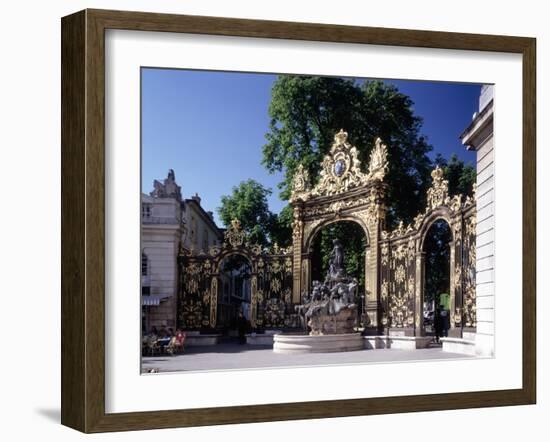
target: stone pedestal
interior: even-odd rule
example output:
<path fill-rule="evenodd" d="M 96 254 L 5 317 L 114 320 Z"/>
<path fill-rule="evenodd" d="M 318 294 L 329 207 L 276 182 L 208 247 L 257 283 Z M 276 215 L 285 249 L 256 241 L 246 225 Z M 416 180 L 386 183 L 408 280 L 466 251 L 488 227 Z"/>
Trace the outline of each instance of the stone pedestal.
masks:
<path fill-rule="evenodd" d="M 202 334 L 190 332 L 186 332 L 185 346 L 208 346 L 217 345 L 222 334 Z"/>
<path fill-rule="evenodd" d="M 274 352 L 291 354 L 308 353 L 340 352 L 362 350 L 364 347 L 364 340 L 360 333 L 353 333 L 350 334 L 316 335 L 318 336 L 306 335 L 292 335 L 278 334 L 274 335 L 274 343 L 273 348 Z"/>
<path fill-rule="evenodd" d="M 263 346 L 264 345 L 268 346 L 273 345 L 274 339 L 274 334 L 279 334 L 282 332 L 279 330 L 268 330 L 264 333 L 251 333 L 246 335 L 246 343 L 250 345 L 259 345 Z"/>
<path fill-rule="evenodd" d="M 345 308 L 344 308 L 334 315 L 324 314 L 312 316 L 308 323 L 311 329 L 311 335 L 345 334 L 353 333 L 357 317 L 357 311 L 356 306 L 350 306 Z"/>
<path fill-rule="evenodd" d="M 390 336 L 364 336 L 365 345 L 364 343 L 366 349 L 390 349 L 411 350 L 427 348 L 432 340 L 432 337 L 419 337 L 400 335 L 394 335 Z"/>
<path fill-rule="evenodd" d="M 459 338 L 446 337 L 448 338 L 441 338 L 442 346 L 442 350 L 445 352 L 461 354 L 473 356 L 477 355 L 476 354 L 476 344 L 475 340 L 471 340 Z"/>

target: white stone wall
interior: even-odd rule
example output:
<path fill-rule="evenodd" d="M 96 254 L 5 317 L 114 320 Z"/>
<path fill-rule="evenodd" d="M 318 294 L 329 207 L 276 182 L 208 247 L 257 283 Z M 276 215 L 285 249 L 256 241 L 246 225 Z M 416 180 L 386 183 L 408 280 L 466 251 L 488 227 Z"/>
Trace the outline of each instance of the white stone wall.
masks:
<path fill-rule="evenodd" d="M 169 327 L 175 327 L 176 320 L 177 294 L 177 258 L 180 232 L 179 225 L 145 224 L 142 228 L 142 252 L 147 256 L 148 264 L 147 276 L 142 277 L 142 282 L 150 286 L 150 295 L 166 297 L 158 306 L 148 306 L 149 327 L 165 325 Z"/>
<path fill-rule="evenodd" d="M 220 244 L 220 234 L 218 230 L 213 228 L 205 219 L 206 214 L 201 210 L 195 207 L 194 204 L 186 204 L 184 216 L 186 225 L 187 232 L 184 242 L 184 246 L 188 249 L 197 252 L 203 251 L 207 252 L 210 246 Z"/>
<path fill-rule="evenodd" d="M 142 286 L 150 286 L 150 296 L 159 296 L 163 298 L 158 306 L 146 306 L 147 328 L 154 326 L 158 328 L 163 325 L 174 328 L 176 324 L 177 296 L 177 257 L 181 235 L 181 230 L 180 226 L 182 217 L 180 201 L 175 198 L 156 198 L 142 194 L 142 217 L 141 250 L 147 257 L 147 275 L 142 276 Z"/>
<path fill-rule="evenodd" d="M 477 148 L 477 204 L 476 277 L 477 324 L 476 337 L 476 354 L 484 356 L 492 356 L 494 352 L 494 319 L 495 295 L 494 272 L 494 253 L 495 249 L 494 238 L 494 229 L 495 225 L 494 210 L 494 139 L 492 134 Z"/>
<path fill-rule="evenodd" d="M 179 224 L 182 218 L 181 209 L 181 203 L 177 200 L 173 198 L 154 198 L 150 196 L 142 194 L 142 220 L 145 224 L 149 223 L 160 224 Z M 148 210 L 144 207 L 149 207 L 149 210 Z"/>
<path fill-rule="evenodd" d="M 476 151 L 477 182 L 476 202 L 477 207 L 476 264 L 476 294 L 477 324 L 475 338 L 469 334 L 464 339 L 475 339 L 475 354 L 482 356 L 494 356 L 495 328 L 495 283 L 494 279 L 495 257 L 495 248 L 494 237 L 495 223 L 494 198 L 495 194 L 494 183 L 494 150 L 493 118 L 494 106 L 493 102 L 494 92 L 494 86 L 487 85 L 482 87 L 479 102 L 479 111 L 474 114 L 472 122 L 461 136 L 463 144 L 469 149 Z"/>

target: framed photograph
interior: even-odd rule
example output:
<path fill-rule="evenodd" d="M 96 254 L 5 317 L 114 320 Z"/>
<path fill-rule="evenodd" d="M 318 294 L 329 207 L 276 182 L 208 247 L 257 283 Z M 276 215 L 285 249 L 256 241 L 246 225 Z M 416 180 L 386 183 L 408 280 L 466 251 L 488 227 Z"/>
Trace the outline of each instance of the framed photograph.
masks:
<path fill-rule="evenodd" d="M 62 18 L 62 423 L 84 433 L 529 404 L 536 401 L 535 38 L 98 10 L 87 10 Z"/>

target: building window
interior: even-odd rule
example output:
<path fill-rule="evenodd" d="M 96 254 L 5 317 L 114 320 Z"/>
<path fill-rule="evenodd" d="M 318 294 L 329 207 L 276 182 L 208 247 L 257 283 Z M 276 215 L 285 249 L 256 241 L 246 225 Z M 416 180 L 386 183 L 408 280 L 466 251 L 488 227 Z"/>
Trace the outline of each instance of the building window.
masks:
<path fill-rule="evenodd" d="M 150 204 L 142 204 L 142 218 L 150 218 L 152 215 L 152 209 Z"/>
<path fill-rule="evenodd" d="M 191 233 L 190 231 L 191 237 L 191 243 L 196 246 L 197 244 L 198 246 L 197 240 L 197 236 L 196 232 L 197 228 L 197 223 L 195 218 L 193 216 L 191 219 Z"/>
<path fill-rule="evenodd" d="M 147 276 L 148 274 L 148 266 L 149 268 L 148 258 L 146 254 L 144 253 L 142 253 L 141 264 L 141 272 L 142 276 Z"/>

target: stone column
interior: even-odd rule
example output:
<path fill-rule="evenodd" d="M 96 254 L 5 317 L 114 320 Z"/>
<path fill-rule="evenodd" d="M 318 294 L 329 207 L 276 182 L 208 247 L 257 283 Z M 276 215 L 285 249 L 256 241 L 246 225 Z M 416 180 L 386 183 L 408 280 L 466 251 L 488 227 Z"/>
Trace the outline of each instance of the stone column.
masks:
<path fill-rule="evenodd" d="M 302 274 L 301 281 L 301 291 L 310 292 L 311 274 L 311 259 L 309 254 L 303 254 L 301 260 L 302 258 L 302 266 L 301 270 Z"/>
<path fill-rule="evenodd" d="M 302 277 L 302 253 L 303 231 L 303 221 L 301 215 L 301 211 L 299 207 L 294 207 L 293 237 L 293 279 L 292 302 L 295 304 L 299 304 L 301 300 L 301 295 L 302 287 L 301 283 Z"/>
<path fill-rule="evenodd" d="M 253 274 L 251 278 L 251 293 L 250 314 L 250 318 L 249 318 L 252 328 L 256 328 L 257 310 L 257 275 Z"/>
<path fill-rule="evenodd" d="M 456 251 L 453 242 L 449 243 L 450 251 L 450 270 L 449 268 L 450 276 L 450 294 L 449 292 L 450 298 L 449 308 L 450 318 L 450 327 L 449 332 L 454 335 L 455 324 L 452 318 L 454 314 L 456 306 L 455 281 L 455 263 Z"/>
<path fill-rule="evenodd" d="M 380 249 L 381 232 L 385 227 L 386 208 L 384 202 L 386 186 L 383 182 L 377 182 L 371 191 L 370 200 L 370 206 L 368 211 L 367 222 L 369 238 L 369 248 L 366 255 L 365 271 L 366 287 L 367 293 L 366 300 L 366 310 L 371 322 L 369 328 L 372 328 L 371 332 L 376 333 L 381 321 L 379 317 L 380 307 L 381 264 Z"/>
<path fill-rule="evenodd" d="M 218 278 L 217 274 L 212 276 L 210 291 L 210 327 L 215 328 L 217 323 L 218 291 Z"/>
<path fill-rule="evenodd" d="M 424 336 L 425 334 L 424 325 L 423 308 L 425 284 L 425 253 L 420 251 L 416 253 L 415 260 L 415 269 L 416 273 L 415 278 L 415 336 Z"/>
<path fill-rule="evenodd" d="M 365 288 L 366 292 L 365 301 L 365 306 L 366 312 L 370 320 L 369 328 L 376 329 L 380 322 L 380 318 L 378 318 L 379 310 L 379 263 L 380 259 L 379 248 L 379 237 L 378 226 L 372 225 L 370 227 L 370 243 L 366 252 L 365 263 Z"/>

